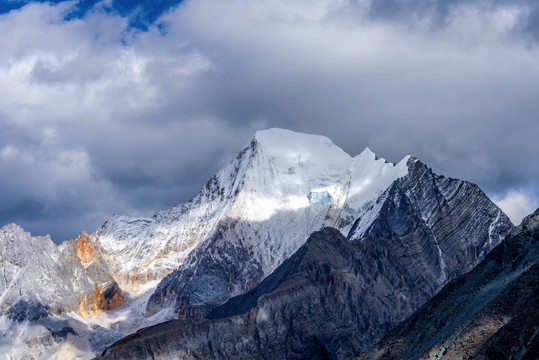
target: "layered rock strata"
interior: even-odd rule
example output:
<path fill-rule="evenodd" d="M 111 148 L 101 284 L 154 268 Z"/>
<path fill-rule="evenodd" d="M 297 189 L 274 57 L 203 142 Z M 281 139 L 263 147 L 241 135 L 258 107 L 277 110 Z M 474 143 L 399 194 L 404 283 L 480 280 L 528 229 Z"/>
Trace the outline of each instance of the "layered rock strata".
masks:
<path fill-rule="evenodd" d="M 518 227 L 473 270 L 449 283 L 440 292 L 413 315 L 395 329 L 382 341 L 359 357 L 358 360 L 407 359 L 539 359 L 539 210 L 527 218 Z"/>

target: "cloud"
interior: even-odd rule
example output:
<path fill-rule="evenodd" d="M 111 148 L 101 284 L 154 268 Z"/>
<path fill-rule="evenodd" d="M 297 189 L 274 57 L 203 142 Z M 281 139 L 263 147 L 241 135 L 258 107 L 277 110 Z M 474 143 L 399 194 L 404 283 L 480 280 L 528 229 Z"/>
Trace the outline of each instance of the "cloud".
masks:
<path fill-rule="evenodd" d="M 517 190 L 511 189 L 503 196 L 497 196 L 493 197 L 493 201 L 507 214 L 513 223 L 519 225 L 523 218 L 534 212 L 539 206 L 539 198 L 532 193 L 521 190 Z"/>
<path fill-rule="evenodd" d="M 417 156 L 440 173 L 476 182 L 489 194 L 507 193 L 507 189 L 538 189 L 539 167 L 537 163 L 539 128 L 535 115 L 539 112 L 536 95 L 539 91 L 539 60 L 533 20 L 539 6 L 530 1 L 332 1 L 328 0 L 250 1 L 188 0 L 169 10 L 145 31 L 137 30 L 121 12 L 109 11 L 105 2 L 98 2 L 78 17 L 68 17 L 77 8 L 73 2 L 31 3 L 0 16 L 0 177 L 0 224 L 13 221 L 38 234 L 51 232 L 56 242 L 75 235 L 83 228 L 93 231 L 115 212 L 147 216 L 156 211 L 190 199 L 207 179 L 238 152 L 257 129 L 275 126 L 325 135 L 354 156 L 367 146 L 386 159 L 396 162 L 409 153 Z"/>
<path fill-rule="evenodd" d="M 357 153 L 367 144 L 387 158 L 398 160 L 408 152 L 417 155 L 440 172 L 474 181 L 493 190 L 516 184 L 499 180 L 531 181 L 536 171 L 524 165 L 529 154 L 536 150 L 535 140 L 539 130 L 534 116 L 535 102 L 532 95 L 538 90 L 537 49 L 529 47 L 515 32 L 529 8 L 526 3 L 501 2 L 496 6 L 487 6 L 485 2 L 455 2 L 444 10 L 444 22 L 439 21 L 439 12 L 423 10 L 408 21 L 371 21 L 373 5 L 368 2 L 316 1 L 307 11 L 302 1 L 294 1 L 283 7 L 281 2 L 248 3 L 233 0 L 225 5 L 214 0 L 186 2 L 163 20 L 170 22 L 169 30 L 172 37 L 184 37 L 214 64 L 219 77 L 201 78 L 205 92 L 197 96 L 207 111 L 236 123 L 258 116 L 269 120 L 272 124 L 302 131 L 324 133 L 352 154 Z M 511 180 L 505 173 L 515 174 Z"/>

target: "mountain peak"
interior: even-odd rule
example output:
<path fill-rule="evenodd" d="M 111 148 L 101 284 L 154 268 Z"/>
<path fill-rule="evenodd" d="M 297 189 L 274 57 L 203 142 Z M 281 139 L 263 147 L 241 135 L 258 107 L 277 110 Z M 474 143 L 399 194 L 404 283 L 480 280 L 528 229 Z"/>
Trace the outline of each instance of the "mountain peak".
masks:
<path fill-rule="evenodd" d="M 338 159 L 341 161 L 350 161 L 351 157 L 328 138 L 324 136 L 307 134 L 292 131 L 278 128 L 273 128 L 265 130 L 257 131 L 252 139 L 266 152 L 274 157 L 288 159 L 294 158 L 300 161 L 312 158 L 318 161 L 324 161 L 324 159 Z"/>
<path fill-rule="evenodd" d="M 24 233 L 25 231 L 20 225 L 13 223 L 9 224 L 8 224 L 2 227 L 0 230 L 1 231 L 5 233 L 7 232 Z"/>
<path fill-rule="evenodd" d="M 325 136 L 319 135 L 307 134 L 279 128 L 269 128 L 271 129 L 260 130 L 256 132 L 252 139 L 258 146 L 270 154 L 277 157 L 291 158 L 295 158 L 300 161 L 312 158 L 322 162 L 327 160 L 334 161 L 339 158 L 343 161 L 351 161 L 352 157 L 342 149 Z M 364 159 L 367 161 L 380 161 L 387 164 L 387 160 L 378 156 L 371 148 L 367 147 L 353 158 L 356 163 Z M 408 155 L 399 161 L 399 163 L 406 164 L 409 159 L 416 159 L 415 157 Z"/>
<path fill-rule="evenodd" d="M 378 156 L 368 147 L 366 147 L 361 153 L 356 156 L 359 157 L 370 157 L 374 158 Z"/>
<path fill-rule="evenodd" d="M 36 243 L 45 244 L 48 246 L 52 244 L 52 247 L 57 248 L 52 242 L 50 235 L 32 237 L 31 234 L 24 229 L 20 225 L 13 223 L 0 227 L 0 243 L 7 241 L 25 242 L 30 244 L 36 242 Z M 0 251 L 0 256 L 2 255 L 2 251 Z"/>
<path fill-rule="evenodd" d="M 278 128 L 270 128 L 268 129 L 260 130 L 255 133 L 254 138 L 256 140 L 261 144 L 269 146 L 273 145 L 282 146 L 286 141 L 301 142 L 316 142 L 320 144 L 324 144 L 328 147 L 335 146 L 331 140 L 325 136 L 319 135 L 307 134 L 286 129 Z"/>

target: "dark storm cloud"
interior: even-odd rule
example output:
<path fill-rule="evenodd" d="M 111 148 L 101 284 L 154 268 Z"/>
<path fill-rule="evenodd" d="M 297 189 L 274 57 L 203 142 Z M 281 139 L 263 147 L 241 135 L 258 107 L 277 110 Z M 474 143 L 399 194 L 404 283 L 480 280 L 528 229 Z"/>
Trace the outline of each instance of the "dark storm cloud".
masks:
<path fill-rule="evenodd" d="M 45 209 L 45 205 L 41 203 L 35 201 L 31 199 L 27 200 L 21 199 L 17 199 L 17 202 L 8 202 L 4 200 L 4 202 L 0 204 L 0 217 L 9 221 L 15 221 L 21 219 L 28 220 L 32 220 L 43 216 L 43 210 Z M 6 194 L 2 194 L 2 198 L 5 199 L 7 198 Z"/>
<path fill-rule="evenodd" d="M 380 19 L 386 19 L 392 21 L 402 21 L 408 23 L 419 20 L 424 17 L 430 17 L 436 25 L 446 24 L 448 20 L 455 16 L 455 10 L 458 11 L 458 7 L 462 5 L 472 6 L 476 9 L 486 11 L 490 11 L 502 7 L 526 6 L 535 7 L 534 1 L 526 0 L 521 1 L 517 0 L 416 0 L 412 1 L 406 0 L 374 0 L 371 4 L 369 14 L 371 18 Z"/>
<path fill-rule="evenodd" d="M 133 30 L 130 20 L 118 13 L 95 9 L 65 22 L 74 4 L 31 4 L 0 16 L 0 93 L 0 223 L 16 222 L 36 234 L 52 233 L 55 242 L 74 236 L 84 228 L 92 232 L 114 213 L 145 216 L 193 197 L 210 176 L 232 159 L 257 129 L 276 126 L 309 133 L 324 134 L 354 156 L 368 146 L 381 156 L 395 162 L 412 153 L 442 174 L 474 181 L 518 217 L 537 204 L 539 168 L 536 164 L 538 127 L 539 59 L 535 42 L 537 5 L 530 1 L 362 1 L 300 0 L 268 2 L 189 0 L 168 12 L 146 31 Z"/>
<path fill-rule="evenodd" d="M 527 13 L 523 16 L 523 20 L 519 28 L 523 34 L 528 36 L 535 43 L 539 42 L 539 3 L 535 2 L 531 5 L 530 5 Z"/>
<path fill-rule="evenodd" d="M 514 31 L 518 37 L 521 36 L 525 39 L 535 42 L 539 41 L 539 2 L 530 0 L 417 0 L 413 1 L 403 0 L 376 0 L 372 2 L 369 15 L 374 20 L 380 20 L 392 22 L 401 22 L 413 26 L 427 18 L 431 24 L 432 30 L 443 28 L 458 15 L 458 12 L 463 5 L 469 7 L 471 6 L 480 11 L 486 12 L 505 8 L 509 9 L 519 8 L 523 9 L 518 22 L 515 26 Z"/>

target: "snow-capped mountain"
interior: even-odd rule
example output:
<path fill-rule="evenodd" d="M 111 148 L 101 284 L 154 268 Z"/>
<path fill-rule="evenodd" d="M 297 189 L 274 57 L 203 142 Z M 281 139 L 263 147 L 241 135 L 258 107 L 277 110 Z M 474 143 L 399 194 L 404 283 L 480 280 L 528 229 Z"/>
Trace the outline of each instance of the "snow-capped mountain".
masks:
<path fill-rule="evenodd" d="M 0 303 L 5 314 L 15 305 L 19 288 L 26 287 L 25 301 L 36 299 L 39 304 L 46 305 L 47 314 L 74 312 L 82 323 L 99 325 L 124 334 L 175 317 L 201 317 L 229 298 L 252 289 L 296 251 L 314 231 L 329 226 L 339 229 L 353 243 L 385 235 L 386 228 L 397 229 L 404 227 L 407 211 L 414 219 L 416 237 L 400 239 L 416 250 L 429 275 L 424 278 L 431 287 L 428 293 L 434 292 L 456 274 L 469 270 L 483 258 L 488 251 L 501 241 L 511 226 L 509 219 L 473 184 L 436 175 L 417 159 L 407 156 L 398 163 L 389 163 L 368 149 L 353 158 L 324 136 L 300 134 L 278 128 L 258 132 L 227 166 L 212 177 L 191 201 L 157 213 L 149 218 L 132 218 L 128 216 L 113 216 L 93 235 L 82 234 L 78 239 L 56 247 L 50 240 L 34 248 L 26 258 L 44 257 L 34 264 L 26 264 L 19 270 L 4 264 L 6 274 L 33 273 L 32 277 L 12 276 L 0 298 Z M 10 256 L 3 264 L 9 263 L 23 252 L 11 242 L 5 242 L 1 255 Z M 43 291 L 31 280 L 43 275 Z"/>
<path fill-rule="evenodd" d="M 325 137 L 301 134 L 279 129 L 259 131 L 233 161 L 209 180 L 196 197 L 188 203 L 160 212 L 148 219 L 136 219 L 114 216 L 98 232 L 98 246 L 112 258 L 121 257 L 128 260 L 111 265 L 122 288 L 136 289 L 149 280 L 159 280 L 182 264 L 194 248 L 201 246 L 184 266 L 194 271 L 206 254 L 219 251 L 212 255 L 212 262 L 218 263 L 218 271 L 227 275 L 208 276 L 201 280 L 205 285 L 200 289 L 195 281 L 190 284 L 198 288 L 184 289 L 201 299 L 190 299 L 190 303 L 199 305 L 220 303 L 230 296 L 236 295 L 255 285 L 301 246 L 310 233 L 325 226 L 335 226 L 346 232 L 358 216 L 366 211 L 374 200 L 396 179 L 407 173 L 407 157 L 398 164 L 388 163 L 367 149 L 355 157 L 351 157 Z M 147 308 L 152 313 L 157 312 L 168 299 L 159 289 Z"/>
<path fill-rule="evenodd" d="M 452 251 L 472 251 L 471 246 L 481 246 L 461 264 L 468 270 L 484 257 L 486 251 L 497 245 L 510 225 L 509 220 L 474 184 L 438 176 L 415 158 L 407 156 L 396 164 L 380 159 L 368 148 L 355 157 L 351 157 L 325 137 L 302 134 L 280 129 L 272 129 L 258 132 L 231 163 L 209 180 L 196 197 L 188 203 L 160 212 L 148 219 L 136 219 L 114 216 L 98 232 L 98 245 L 109 257 L 128 259 L 111 266 L 122 288 L 135 290 L 149 280 L 158 280 L 169 274 L 158 286 L 147 305 L 148 315 L 171 308 L 180 317 L 202 317 L 216 305 L 255 286 L 301 246 L 310 233 L 326 226 L 336 227 L 354 241 L 361 239 L 379 215 L 389 188 L 397 184 L 426 228 L 440 238 L 430 259 L 446 264 Z M 438 220 L 449 214 L 460 221 L 460 226 L 451 231 Z M 448 270 L 438 273 L 436 287 L 442 286 L 453 274 Z M 447 269 L 458 269 L 457 263 Z M 478 209 L 481 213 L 471 218 Z"/>
<path fill-rule="evenodd" d="M 399 265 L 398 271 L 392 275 L 395 282 L 405 273 L 410 287 L 418 291 L 417 298 L 407 300 L 412 304 L 399 315 L 405 316 L 435 293 L 451 279 L 471 269 L 481 261 L 490 250 L 500 242 L 512 227 L 509 219 L 474 185 L 463 181 L 437 176 L 417 159 L 411 158 L 407 161 L 409 173 L 398 179 L 385 191 L 357 218 L 348 235 L 349 241 L 370 244 L 367 248 L 373 258 L 380 257 L 380 264 L 386 262 Z M 155 308 L 154 303 L 167 307 L 172 306 L 180 318 L 202 317 L 216 305 L 229 298 L 236 284 L 258 284 L 257 273 L 236 270 L 245 268 L 253 263 L 252 257 L 239 257 L 244 243 L 237 241 L 235 249 L 228 245 L 230 240 L 242 239 L 237 235 L 236 228 L 245 224 L 232 221 L 219 233 L 192 253 L 184 264 L 161 282 L 149 302 L 149 311 Z M 413 284 L 423 284 L 419 289 Z M 374 267 L 372 271 L 383 271 Z"/>
<path fill-rule="evenodd" d="M 398 177 L 407 174 L 406 159 L 396 165 L 377 158 L 368 148 L 354 159 L 325 137 L 301 134 L 279 129 L 273 129 L 258 132 L 233 161 L 211 178 L 196 197 L 189 202 L 157 213 L 152 218 L 132 218 L 125 216 L 113 216 L 98 231 L 98 246 L 112 258 L 123 258 L 122 262 L 114 262 L 111 266 L 122 288 L 137 290 L 142 285 L 151 280 L 159 280 L 183 263 L 190 252 L 203 242 L 218 233 L 229 220 L 245 223 L 239 236 L 246 242 L 261 230 L 268 234 L 263 242 L 254 241 L 244 245 L 253 251 L 262 275 L 270 272 L 301 245 L 312 231 L 326 225 L 336 225 L 338 221 L 340 228 L 348 228 L 356 217 L 364 211 L 369 201 L 372 201 Z M 286 233 L 294 233 L 293 240 L 283 241 L 281 236 Z"/>

